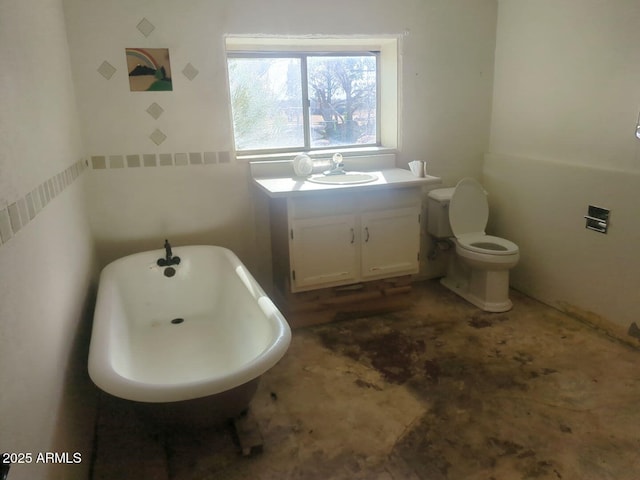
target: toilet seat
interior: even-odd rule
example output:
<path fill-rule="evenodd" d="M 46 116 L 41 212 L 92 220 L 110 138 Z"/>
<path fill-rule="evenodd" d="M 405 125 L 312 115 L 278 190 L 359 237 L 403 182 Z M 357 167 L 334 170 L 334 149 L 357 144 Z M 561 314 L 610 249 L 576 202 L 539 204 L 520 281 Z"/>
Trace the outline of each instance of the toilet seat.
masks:
<path fill-rule="evenodd" d="M 511 255 L 519 253 L 519 247 L 514 243 L 506 239 L 489 235 L 482 233 L 475 233 L 470 234 L 466 234 L 456 238 L 458 245 L 466 250 L 479 253 L 491 255 Z"/>
<path fill-rule="evenodd" d="M 518 246 L 509 240 L 485 234 L 485 228 L 488 220 L 489 210 L 487 198 L 487 193 L 479 183 L 474 178 L 464 178 L 456 186 L 451 198 L 449 206 L 449 220 L 451 229 L 457 240 L 459 246 L 469 251 L 489 255 L 513 255 L 519 252 Z"/>

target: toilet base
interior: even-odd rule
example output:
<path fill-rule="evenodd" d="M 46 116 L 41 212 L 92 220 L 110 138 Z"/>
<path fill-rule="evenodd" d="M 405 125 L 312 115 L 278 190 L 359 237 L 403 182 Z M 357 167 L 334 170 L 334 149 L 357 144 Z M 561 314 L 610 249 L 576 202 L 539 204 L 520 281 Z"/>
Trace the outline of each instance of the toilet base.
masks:
<path fill-rule="evenodd" d="M 447 275 L 440 280 L 441 284 L 466 300 L 484 311 L 491 312 L 506 312 L 514 306 L 509 298 L 509 270 L 487 270 L 471 268 L 458 258 L 454 258 L 449 268 Z"/>
<path fill-rule="evenodd" d="M 441 284 L 466 300 L 484 311 L 497 313 L 509 311 L 514 306 L 508 297 L 506 301 L 492 302 L 488 302 L 469 292 L 467 288 L 460 286 L 460 283 L 448 277 L 443 277 L 440 281 Z"/>

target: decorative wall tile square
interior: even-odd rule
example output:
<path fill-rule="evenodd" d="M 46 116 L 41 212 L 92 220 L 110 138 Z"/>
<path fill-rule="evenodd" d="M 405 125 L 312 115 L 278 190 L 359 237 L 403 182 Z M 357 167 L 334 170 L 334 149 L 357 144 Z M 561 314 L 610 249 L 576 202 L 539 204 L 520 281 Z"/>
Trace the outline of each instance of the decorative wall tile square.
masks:
<path fill-rule="evenodd" d="M 166 136 L 161 130 L 157 129 L 153 131 L 149 137 L 156 145 L 160 145 L 161 144 L 165 141 L 167 137 Z"/>
<path fill-rule="evenodd" d="M 199 74 L 199 72 L 191 63 L 187 63 L 187 64 L 182 71 L 182 72 L 185 77 L 191 81 Z"/>
<path fill-rule="evenodd" d="M 143 163 L 144 167 L 155 167 L 156 165 L 156 155 L 154 154 L 144 154 L 143 157 Z"/>
<path fill-rule="evenodd" d="M 231 161 L 230 158 L 230 152 L 228 151 L 220 151 L 222 152 L 218 152 L 218 159 L 219 163 L 228 163 Z"/>
<path fill-rule="evenodd" d="M 140 159 L 139 155 L 127 155 L 127 165 L 129 168 L 133 168 L 140 167 L 141 165 Z"/>
<path fill-rule="evenodd" d="M 147 108 L 146 112 L 153 118 L 157 120 L 162 114 L 164 111 L 161 106 L 154 102 Z"/>
<path fill-rule="evenodd" d="M 172 155 L 167 153 L 163 153 L 159 154 L 159 165 L 162 166 L 172 166 L 173 162 Z"/>
<path fill-rule="evenodd" d="M 3 243 L 9 242 L 13 235 L 8 211 L 5 207 L 5 209 L 0 210 L 0 237 Z"/>
<path fill-rule="evenodd" d="M 36 214 L 39 213 L 42 208 L 41 198 L 39 193 L 40 191 L 38 187 L 31 192 L 31 195 L 34 202 L 35 210 Z"/>
<path fill-rule="evenodd" d="M 27 194 L 25 198 L 26 200 L 27 208 L 30 221 L 31 219 L 32 221 L 36 214 L 36 210 L 33 198 L 31 192 L 27 193 Z"/>
<path fill-rule="evenodd" d="M 91 159 L 92 168 L 95 169 L 105 169 L 106 167 L 106 157 L 104 156 L 92 156 Z"/>
<path fill-rule="evenodd" d="M 50 185 L 48 181 L 44 181 L 46 182 L 43 182 L 43 186 L 45 195 L 45 204 L 47 204 L 51 201 L 52 197 L 52 193 L 50 190 Z"/>
<path fill-rule="evenodd" d="M 40 201 L 43 208 L 47 203 L 46 195 L 45 192 L 45 188 L 43 184 L 42 184 L 38 186 L 38 190 Z"/>
<path fill-rule="evenodd" d="M 14 204 L 9 205 L 8 210 L 11 227 L 14 234 L 18 232 L 22 226 L 21 223 L 17 203 L 12 203 Z"/>
<path fill-rule="evenodd" d="M 110 80 L 116 71 L 116 68 L 111 65 L 110 63 L 105 60 L 102 63 L 98 68 L 97 70 L 105 79 Z"/>
<path fill-rule="evenodd" d="M 114 156 L 109 156 L 109 168 L 124 168 L 124 159 L 122 155 L 112 155 Z"/>
<path fill-rule="evenodd" d="M 200 152 L 192 152 L 194 153 L 189 153 L 189 160 L 190 164 L 203 164 L 202 155 Z"/>
<path fill-rule="evenodd" d="M 216 152 L 204 152 L 204 163 L 207 164 L 213 164 L 217 163 L 217 156 Z"/>
<path fill-rule="evenodd" d="M 136 28 L 146 37 L 148 37 L 152 32 L 155 28 L 155 26 L 145 18 L 144 18 L 137 24 Z"/>
<path fill-rule="evenodd" d="M 21 222 L 22 226 L 25 226 L 30 220 L 28 215 L 28 211 L 25 198 L 23 197 L 18 200 L 18 209 L 20 214 Z"/>
<path fill-rule="evenodd" d="M 176 153 L 174 157 L 175 157 L 175 165 L 178 166 L 183 166 L 188 165 L 188 157 L 186 153 Z"/>

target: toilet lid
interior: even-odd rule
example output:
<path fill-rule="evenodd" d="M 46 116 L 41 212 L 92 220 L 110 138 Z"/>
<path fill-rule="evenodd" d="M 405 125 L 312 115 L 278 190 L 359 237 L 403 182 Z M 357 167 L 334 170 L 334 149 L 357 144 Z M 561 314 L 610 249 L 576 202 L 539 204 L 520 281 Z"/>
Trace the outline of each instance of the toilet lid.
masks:
<path fill-rule="evenodd" d="M 488 220 L 489 210 L 486 192 L 480 184 L 473 178 L 463 178 L 456 186 L 449 205 L 449 218 L 451 229 L 456 237 L 471 233 L 484 233 L 486 225 Z"/>

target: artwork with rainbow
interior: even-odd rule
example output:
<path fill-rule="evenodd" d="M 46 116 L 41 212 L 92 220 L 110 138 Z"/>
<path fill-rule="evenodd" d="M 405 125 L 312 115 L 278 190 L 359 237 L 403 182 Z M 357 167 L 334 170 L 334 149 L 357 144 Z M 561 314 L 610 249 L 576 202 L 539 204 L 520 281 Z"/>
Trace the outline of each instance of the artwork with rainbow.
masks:
<path fill-rule="evenodd" d="M 126 48 L 127 69 L 129 78 L 130 91 L 172 91 L 171 69 L 170 65 L 169 52 L 168 48 Z"/>

